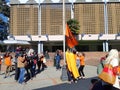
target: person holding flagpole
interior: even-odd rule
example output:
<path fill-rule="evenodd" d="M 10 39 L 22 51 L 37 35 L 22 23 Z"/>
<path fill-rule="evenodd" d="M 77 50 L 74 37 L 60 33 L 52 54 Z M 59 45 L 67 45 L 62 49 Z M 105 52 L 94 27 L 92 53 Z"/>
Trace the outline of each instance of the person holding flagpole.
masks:
<path fill-rule="evenodd" d="M 66 35 L 65 33 L 66 37 L 66 41 L 68 48 L 65 55 L 66 55 L 66 62 L 67 66 L 66 64 L 68 72 L 68 77 L 72 82 L 74 79 L 75 83 L 76 83 L 79 77 L 80 77 L 77 66 L 76 65 L 76 57 L 75 56 L 76 54 L 74 50 L 72 50 L 72 48 L 74 48 L 78 43 L 76 39 L 71 32 L 69 27 L 70 26 L 66 25 Z M 71 74 L 73 77 L 74 78 L 71 78 Z M 70 50 L 71 49 L 71 52 Z"/>
<path fill-rule="evenodd" d="M 66 62 L 67 66 L 68 78 L 69 81 L 71 82 L 75 81 L 73 82 L 77 83 L 77 81 L 79 78 L 80 77 L 77 66 L 76 65 L 75 50 L 74 52 L 74 49 L 72 53 L 69 49 L 67 49 L 66 54 Z"/>

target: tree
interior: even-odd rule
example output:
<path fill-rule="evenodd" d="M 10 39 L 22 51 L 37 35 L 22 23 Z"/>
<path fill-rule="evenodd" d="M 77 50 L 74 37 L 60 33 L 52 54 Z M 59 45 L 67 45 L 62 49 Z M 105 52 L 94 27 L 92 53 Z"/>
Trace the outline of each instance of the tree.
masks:
<path fill-rule="evenodd" d="M 80 26 L 78 21 L 74 19 L 71 19 L 67 21 L 67 23 L 71 31 L 74 35 L 78 35 L 79 34 Z"/>
<path fill-rule="evenodd" d="M 7 28 L 9 25 L 8 19 L 6 19 L 10 17 L 10 7 L 6 4 L 5 0 L 0 0 L 0 16 L 1 14 L 0 19 L 0 40 L 4 40 L 7 39 L 8 33 Z"/>
<path fill-rule="evenodd" d="M 5 0 L 0 0 L 0 14 L 3 14 L 4 16 L 9 18 L 10 16 L 10 7 L 6 4 Z M 0 19 L 0 24 L 4 22 L 1 22 L 4 20 L 1 20 L 1 17 Z"/>

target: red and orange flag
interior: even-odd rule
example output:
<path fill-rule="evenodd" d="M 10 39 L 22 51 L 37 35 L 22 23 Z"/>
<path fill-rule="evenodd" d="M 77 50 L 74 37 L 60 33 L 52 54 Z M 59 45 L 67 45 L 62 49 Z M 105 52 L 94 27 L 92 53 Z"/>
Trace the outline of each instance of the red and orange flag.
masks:
<path fill-rule="evenodd" d="M 68 46 L 68 47 L 72 48 L 77 45 L 78 45 L 78 42 L 74 36 L 71 32 L 71 31 L 68 25 L 66 25 L 66 33 L 65 34 L 66 38 L 66 42 Z"/>

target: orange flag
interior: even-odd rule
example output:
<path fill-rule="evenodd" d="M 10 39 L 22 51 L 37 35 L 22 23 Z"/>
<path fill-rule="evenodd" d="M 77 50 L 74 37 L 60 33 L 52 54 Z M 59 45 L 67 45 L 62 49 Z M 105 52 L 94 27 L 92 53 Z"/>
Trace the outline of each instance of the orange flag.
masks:
<path fill-rule="evenodd" d="M 68 46 L 68 47 L 73 48 L 74 46 L 78 45 L 78 43 L 75 37 L 74 38 L 74 34 L 73 36 L 68 25 L 66 25 L 66 33 L 65 34 L 66 38 L 66 42 Z"/>

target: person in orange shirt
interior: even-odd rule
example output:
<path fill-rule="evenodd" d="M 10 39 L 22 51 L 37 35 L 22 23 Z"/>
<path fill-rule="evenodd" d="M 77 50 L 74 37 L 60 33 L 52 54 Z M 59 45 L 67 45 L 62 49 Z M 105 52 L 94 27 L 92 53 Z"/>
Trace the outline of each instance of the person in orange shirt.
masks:
<path fill-rule="evenodd" d="M 7 52 L 4 56 L 4 63 L 6 67 L 5 73 L 5 77 L 4 78 L 8 77 L 9 75 L 10 77 L 10 72 L 12 64 L 12 59 L 11 61 L 12 57 L 10 54 L 10 53 Z"/>
<path fill-rule="evenodd" d="M 79 53 L 80 60 L 80 64 L 79 71 L 80 77 L 84 79 L 85 77 L 84 70 L 83 72 L 85 65 L 85 54 L 83 53 Z"/>

